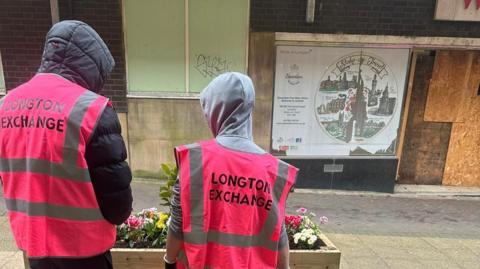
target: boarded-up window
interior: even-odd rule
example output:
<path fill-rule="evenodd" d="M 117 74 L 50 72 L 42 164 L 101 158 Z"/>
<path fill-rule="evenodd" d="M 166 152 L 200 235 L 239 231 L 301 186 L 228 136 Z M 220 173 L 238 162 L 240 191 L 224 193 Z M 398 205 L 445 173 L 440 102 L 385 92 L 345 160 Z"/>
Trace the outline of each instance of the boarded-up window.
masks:
<path fill-rule="evenodd" d="M 229 71 L 246 72 L 246 53 L 248 33 L 248 11 L 249 1 L 241 0 L 144 0 L 140 1 L 130 0 L 123 0 L 128 92 L 132 94 L 153 95 L 170 92 L 179 93 L 193 93 L 201 91 L 213 78 L 222 73 Z"/>
<path fill-rule="evenodd" d="M 438 51 L 432 76 L 428 91 L 428 95 L 425 112 L 425 121 L 440 122 L 465 122 L 465 114 L 468 108 L 465 104 L 465 100 L 470 97 L 468 90 L 468 84 L 471 74 L 472 65 L 475 53 L 472 51 Z"/>

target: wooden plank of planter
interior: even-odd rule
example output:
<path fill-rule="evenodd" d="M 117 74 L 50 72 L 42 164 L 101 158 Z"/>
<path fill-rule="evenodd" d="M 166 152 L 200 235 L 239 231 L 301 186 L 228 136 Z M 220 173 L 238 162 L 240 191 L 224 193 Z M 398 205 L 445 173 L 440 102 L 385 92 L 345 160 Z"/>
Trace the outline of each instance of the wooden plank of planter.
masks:
<path fill-rule="evenodd" d="M 299 250 L 292 250 L 290 253 L 290 268 L 293 269 L 338 269 L 340 260 L 340 253 L 332 252 L 328 252 L 316 250 L 317 251 Z"/>
<path fill-rule="evenodd" d="M 325 249 L 317 250 L 290 250 L 290 269 L 312 269 L 314 268 L 319 269 L 338 269 L 340 265 L 340 259 L 341 253 L 329 239 L 323 234 L 321 234 L 320 238 L 326 245 Z"/>
<path fill-rule="evenodd" d="M 164 268 L 164 264 L 163 257 L 165 253 L 165 249 L 118 249 L 114 248 L 111 250 L 114 267 L 116 269 L 137 269 L 160 268 Z"/>
<path fill-rule="evenodd" d="M 320 235 L 320 239 L 325 243 L 326 247 L 320 250 L 290 250 L 290 269 L 338 269 L 340 262 L 340 252 L 324 234 Z M 165 253 L 165 249 L 114 249 L 111 250 L 115 269 L 135 269 L 164 268 L 163 256 Z"/>

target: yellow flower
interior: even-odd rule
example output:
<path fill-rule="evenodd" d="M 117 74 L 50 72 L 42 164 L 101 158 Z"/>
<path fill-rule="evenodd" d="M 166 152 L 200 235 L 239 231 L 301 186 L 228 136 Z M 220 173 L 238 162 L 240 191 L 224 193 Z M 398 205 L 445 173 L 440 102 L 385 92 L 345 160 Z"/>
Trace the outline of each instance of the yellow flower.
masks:
<path fill-rule="evenodd" d="M 158 222 L 157 220 L 156 226 L 158 229 L 162 229 L 166 228 L 166 226 L 164 222 L 160 220 Z"/>
<path fill-rule="evenodd" d="M 168 214 L 162 213 L 160 213 L 159 217 L 159 221 L 165 222 L 169 217 Z"/>
<path fill-rule="evenodd" d="M 168 220 L 169 216 L 169 215 L 164 213 L 160 213 L 159 215 L 159 219 L 156 223 L 156 226 L 158 229 L 162 229 L 166 228 L 166 221 Z"/>

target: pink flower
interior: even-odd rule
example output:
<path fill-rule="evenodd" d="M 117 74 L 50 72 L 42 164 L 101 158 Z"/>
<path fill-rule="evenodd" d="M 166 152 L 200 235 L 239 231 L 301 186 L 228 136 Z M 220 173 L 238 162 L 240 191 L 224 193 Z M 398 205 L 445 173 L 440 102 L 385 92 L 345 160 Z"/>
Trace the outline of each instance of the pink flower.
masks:
<path fill-rule="evenodd" d="M 323 216 L 319 218 L 319 220 L 321 224 L 325 224 L 328 223 L 328 218 L 325 216 Z"/>
<path fill-rule="evenodd" d="M 125 222 L 125 224 L 129 227 L 133 229 L 137 229 L 141 227 L 142 226 L 144 221 L 143 220 L 142 218 L 131 215 Z"/>
<path fill-rule="evenodd" d="M 288 226 L 293 228 L 294 229 L 298 229 L 301 224 L 302 221 L 302 217 L 300 216 L 293 215 L 289 215 L 285 217 L 285 224 Z"/>
<path fill-rule="evenodd" d="M 307 211 L 307 209 L 303 207 L 302 207 L 298 209 L 297 210 L 296 212 L 303 214 L 305 214 Z"/>

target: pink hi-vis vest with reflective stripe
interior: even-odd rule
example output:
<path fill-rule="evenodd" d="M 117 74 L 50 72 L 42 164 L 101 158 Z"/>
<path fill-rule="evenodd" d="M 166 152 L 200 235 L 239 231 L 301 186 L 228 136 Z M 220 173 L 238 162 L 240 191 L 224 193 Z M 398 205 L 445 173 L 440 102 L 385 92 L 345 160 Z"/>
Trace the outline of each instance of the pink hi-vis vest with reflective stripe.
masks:
<path fill-rule="evenodd" d="M 286 199 L 296 179 L 297 169 L 276 158 L 269 154 L 255 154 L 238 152 L 223 147 L 213 140 L 185 146 L 176 147 L 176 154 L 179 170 L 181 203 L 184 241 L 179 257 L 179 268 L 203 269 L 208 268 L 276 268 L 277 263 L 278 247 L 282 224 L 284 220 Z"/>
<path fill-rule="evenodd" d="M 11 91 L 0 102 L 0 175 L 3 181 L 4 196 L 12 231 L 18 247 L 26 252 L 28 257 L 89 257 L 105 252 L 114 245 L 116 233 L 115 226 L 109 223 L 103 218 L 98 205 L 84 155 L 87 142 L 94 130 L 97 122 L 107 104 L 108 99 L 83 88 L 59 76 L 52 74 L 38 74 L 28 82 Z"/>

